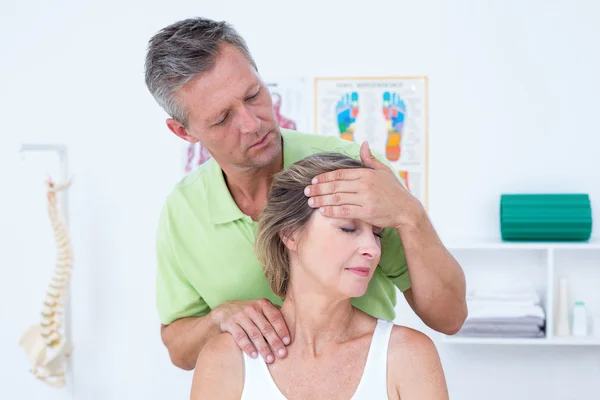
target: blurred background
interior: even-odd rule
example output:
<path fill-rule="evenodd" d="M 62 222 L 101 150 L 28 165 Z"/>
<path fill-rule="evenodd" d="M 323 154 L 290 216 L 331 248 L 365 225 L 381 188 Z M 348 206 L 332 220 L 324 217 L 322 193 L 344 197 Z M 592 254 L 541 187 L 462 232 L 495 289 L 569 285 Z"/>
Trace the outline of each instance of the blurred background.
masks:
<path fill-rule="evenodd" d="M 173 366 L 160 339 L 154 292 L 155 282 L 154 236 L 159 212 L 167 194 L 184 173 L 185 144 L 166 128 L 165 116 L 144 85 L 144 57 L 148 39 L 161 28 L 180 19 L 197 16 L 228 20 L 245 38 L 266 81 L 306 78 L 305 106 L 308 131 L 313 131 L 313 77 L 428 76 L 428 212 L 440 236 L 464 266 L 470 289 L 491 282 L 528 282 L 535 288 L 549 326 L 543 339 L 445 337 L 423 326 L 400 296 L 396 322 L 427 332 L 439 348 L 452 400 L 600 399 L 600 321 L 600 264 L 600 246 L 593 233 L 590 242 L 573 244 L 506 244 L 500 240 L 499 204 L 502 193 L 584 193 L 590 196 L 592 209 L 600 207 L 600 170 L 598 117 L 600 85 L 600 3 L 592 0 L 520 1 L 369 0 L 288 2 L 260 0 L 250 1 L 71 1 L 10 0 L 0 3 L 0 113 L 3 125 L 0 140 L 2 277 L 0 281 L 0 399 L 188 399 L 192 373 Z M 25 330 L 37 321 L 54 264 L 55 249 L 46 208 L 44 181 L 49 173 L 57 181 L 63 165 L 53 152 L 20 152 L 24 144 L 60 145 L 66 148 L 68 175 L 74 177 L 65 205 L 75 258 L 71 283 L 68 325 L 74 345 L 66 388 L 49 387 L 31 375 L 27 358 L 18 343 Z M 555 337 L 556 298 L 561 277 L 568 283 L 569 313 L 575 300 L 585 302 L 589 325 L 586 337 Z"/>

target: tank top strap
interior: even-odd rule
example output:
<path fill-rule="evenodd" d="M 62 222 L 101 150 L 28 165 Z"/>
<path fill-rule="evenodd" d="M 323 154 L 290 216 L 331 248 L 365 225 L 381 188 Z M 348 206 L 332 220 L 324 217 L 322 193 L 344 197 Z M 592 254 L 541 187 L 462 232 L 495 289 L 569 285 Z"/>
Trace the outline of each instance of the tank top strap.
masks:
<path fill-rule="evenodd" d="M 387 364 L 389 344 L 394 323 L 383 319 L 378 319 L 373 335 L 369 351 L 361 380 L 352 400 L 387 399 Z"/>
<path fill-rule="evenodd" d="M 243 352 L 244 368 L 244 385 L 242 395 L 240 400 L 263 400 L 267 399 L 271 400 L 287 400 L 281 392 L 274 381 L 267 364 L 260 356 L 255 359 Z"/>
<path fill-rule="evenodd" d="M 390 321 L 387 321 L 382 319 L 378 319 L 376 327 L 374 331 L 373 336 L 365 369 L 368 367 L 375 368 L 379 368 L 380 364 L 386 367 L 389 343 L 394 323 Z"/>

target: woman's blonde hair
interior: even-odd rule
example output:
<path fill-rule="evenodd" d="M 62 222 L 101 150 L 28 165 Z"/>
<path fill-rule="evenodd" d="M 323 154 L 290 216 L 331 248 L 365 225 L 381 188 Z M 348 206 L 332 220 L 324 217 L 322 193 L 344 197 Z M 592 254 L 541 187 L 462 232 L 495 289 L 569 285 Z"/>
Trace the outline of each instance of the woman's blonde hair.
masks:
<path fill-rule="evenodd" d="M 288 281 L 290 274 L 290 266 L 288 250 L 283 241 L 282 236 L 290 237 L 304 228 L 311 216 L 317 209 L 310 207 L 304 191 L 315 176 L 339 169 L 366 168 L 362 162 L 344 154 L 332 152 L 325 152 L 309 156 L 295 163 L 275 176 L 270 189 L 266 205 L 259 218 L 255 247 L 258 260 L 263 266 L 263 270 L 273 292 L 282 298 L 286 297 Z"/>

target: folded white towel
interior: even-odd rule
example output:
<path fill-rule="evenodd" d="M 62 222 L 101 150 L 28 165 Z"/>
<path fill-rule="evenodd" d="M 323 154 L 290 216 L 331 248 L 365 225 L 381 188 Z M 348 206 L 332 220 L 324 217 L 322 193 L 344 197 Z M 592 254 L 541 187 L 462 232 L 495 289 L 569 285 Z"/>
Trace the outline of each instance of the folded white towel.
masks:
<path fill-rule="evenodd" d="M 484 305 L 488 304 L 494 306 L 492 305 L 500 304 L 505 305 L 526 307 L 529 306 L 535 306 L 539 305 L 539 301 L 533 300 L 516 300 L 512 299 L 502 300 L 483 298 L 479 297 L 467 296 L 467 302 L 471 303 L 475 303 L 479 304 Z"/>
<path fill-rule="evenodd" d="M 503 326 L 510 325 L 517 326 L 532 326 L 543 327 L 545 324 L 545 318 L 529 316 L 525 317 L 471 317 L 464 322 L 463 327 L 478 326 L 500 325 Z"/>
<path fill-rule="evenodd" d="M 545 313 L 542 307 L 538 305 L 523 305 L 498 302 L 482 301 L 473 300 L 467 301 L 468 313 L 467 320 L 472 319 L 497 317 L 502 318 L 536 317 L 545 318 Z"/>
<path fill-rule="evenodd" d="M 516 334 L 521 333 L 537 333 L 542 331 L 541 327 L 537 325 L 531 324 L 473 324 L 463 326 L 460 331 L 465 334 L 472 333 L 511 333 L 511 332 Z"/>
<path fill-rule="evenodd" d="M 541 338 L 545 337 L 545 332 L 541 330 L 536 332 L 465 332 L 459 331 L 455 336 L 474 338 L 493 338 L 497 339 L 520 338 Z"/>
<path fill-rule="evenodd" d="M 509 301 L 507 302 L 525 302 L 532 305 L 540 303 L 540 298 L 533 284 L 527 281 L 516 281 L 509 284 L 502 284 L 490 283 L 485 287 L 481 287 L 470 290 L 467 296 L 467 300 Z"/>

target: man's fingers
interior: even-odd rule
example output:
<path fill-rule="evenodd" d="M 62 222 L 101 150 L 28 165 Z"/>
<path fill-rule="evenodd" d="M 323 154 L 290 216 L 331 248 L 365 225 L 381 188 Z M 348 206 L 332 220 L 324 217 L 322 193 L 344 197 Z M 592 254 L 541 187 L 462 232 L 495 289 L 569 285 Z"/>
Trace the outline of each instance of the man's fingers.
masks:
<path fill-rule="evenodd" d="M 328 206 L 320 207 L 319 210 L 324 216 L 350 219 L 363 219 L 362 211 L 362 207 L 353 205 L 344 205 L 340 206 Z"/>
<path fill-rule="evenodd" d="M 351 168 L 347 169 L 340 169 L 328 172 L 318 175 L 312 179 L 312 184 L 321 183 L 335 181 L 346 181 L 357 180 L 363 175 L 365 171 L 370 169 L 362 168 Z"/>
<path fill-rule="evenodd" d="M 363 189 L 363 185 L 357 180 L 347 181 L 343 181 L 335 180 L 337 181 L 332 181 L 314 184 L 310 185 L 305 188 L 305 195 L 309 197 L 321 195 L 325 195 L 337 193 L 355 193 L 359 192 Z"/>
<path fill-rule="evenodd" d="M 257 358 L 258 354 L 256 349 L 245 332 L 240 325 L 233 323 L 228 331 L 233 337 L 236 342 L 240 348 L 240 349 L 253 358 Z"/>
<path fill-rule="evenodd" d="M 291 344 L 291 336 L 287 327 L 287 325 L 279 309 L 270 303 L 263 308 L 263 313 L 268 321 L 273 327 L 278 337 L 282 340 L 285 345 Z"/>
<path fill-rule="evenodd" d="M 363 202 L 361 195 L 350 193 L 336 193 L 334 194 L 311 197 L 308 201 L 309 206 L 314 208 L 318 208 L 326 206 L 333 206 L 348 205 L 361 206 Z"/>
<path fill-rule="evenodd" d="M 263 334 L 259 328 L 252 320 L 248 318 L 244 318 L 240 323 L 241 326 L 245 331 L 250 340 L 259 353 L 267 363 L 271 363 L 275 360 L 272 352 L 264 338 Z"/>
<path fill-rule="evenodd" d="M 259 328 L 261 331 L 263 336 L 267 341 L 270 347 L 277 356 L 282 357 L 286 355 L 286 350 L 281 338 L 278 335 L 275 329 L 272 325 L 262 313 L 258 313 L 252 317 L 254 322 Z"/>
<path fill-rule="evenodd" d="M 360 156 L 361 160 L 365 166 L 369 167 L 374 169 L 391 171 L 388 166 L 375 157 L 372 153 L 368 142 L 362 142 L 360 150 Z"/>

